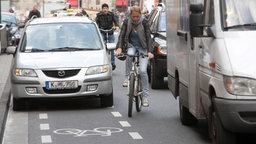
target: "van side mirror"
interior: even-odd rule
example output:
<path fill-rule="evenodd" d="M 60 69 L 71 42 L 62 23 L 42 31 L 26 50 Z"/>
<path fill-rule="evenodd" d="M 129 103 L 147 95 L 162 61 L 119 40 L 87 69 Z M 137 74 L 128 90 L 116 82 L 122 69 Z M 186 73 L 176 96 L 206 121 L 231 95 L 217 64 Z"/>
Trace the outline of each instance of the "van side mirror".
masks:
<path fill-rule="evenodd" d="M 15 55 L 17 48 L 17 46 L 8 46 L 5 51 L 5 53 L 10 54 L 11 54 Z"/>
<path fill-rule="evenodd" d="M 190 32 L 191 38 L 201 36 L 203 35 L 203 30 L 201 26 L 203 22 L 203 4 L 191 4 L 190 7 Z"/>

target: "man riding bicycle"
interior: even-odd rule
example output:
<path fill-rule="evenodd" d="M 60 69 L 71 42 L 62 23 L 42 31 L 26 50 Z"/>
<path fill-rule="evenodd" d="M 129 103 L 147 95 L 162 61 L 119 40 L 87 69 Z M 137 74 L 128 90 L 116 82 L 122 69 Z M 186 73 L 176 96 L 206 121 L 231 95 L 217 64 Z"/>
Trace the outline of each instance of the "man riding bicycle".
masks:
<path fill-rule="evenodd" d="M 144 107 L 148 107 L 149 105 L 148 99 L 149 93 L 149 84 L 148 80 L 147 69 L 148 59 L 155 57 L 152 53 L 153 51 L 150 27 L 147 19 L 142 16 L 140 7 L 136 6 L 132 6 L 130 10 L 130 17 L 124 20 L 119 36 L 115 55 L 118 56 L 123 52 L 121 51 L 127 51 L 128 55 L 135 55 L 136 52 L 142 53 L 146 55 L 148 55 L 148 57 L 141 57 L 139 62 L 140 72 L 142 84 L 142 92 L 143 96 L 142 103 Z M 128 77 L 128 72 L 130 71 L 131 65 L 131 58 L 127 57 L 128 62 L 128 66 L 126 74 Z"/>
<path fill-rule="evenodd" d="M 108 4 L 104 3 L 103 5 L 102 3 L 102 11 L 98 13 L 97 12 L 97 16 L 95 20 L 97 24 L 100 29 L 107 30 L 112 29 L 113 25 L 113 22 L 116 29 L 117 31 L 118 29 L 118 22 L 115 18 L 114 13 L 111 12 L 110 13 Z M 101 31 L 101 32 L 103 39 L 110 43 L 113 43 L 115 40 L 114 34 L 114 30 L 110 32 L 108 32 L 108 40 L 106 33 L 103 31 Z M 115 62 L 115 58 L 114 53 L 115 52 L 111 51 L 111 59 L 112 69 L 114 70 L 116 67 Z"/>

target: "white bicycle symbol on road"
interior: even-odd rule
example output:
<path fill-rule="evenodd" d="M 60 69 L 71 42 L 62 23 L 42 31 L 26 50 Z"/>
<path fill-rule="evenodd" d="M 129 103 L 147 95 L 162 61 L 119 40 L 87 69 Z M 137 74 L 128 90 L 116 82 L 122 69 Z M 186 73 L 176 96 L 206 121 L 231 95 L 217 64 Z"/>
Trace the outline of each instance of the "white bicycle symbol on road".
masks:
<path fill-rule="evenodd" d="M 111 136 L 112 133 L 116 133 L 124 131 L 123 130 L 119 128 L 111 127 L 100 127 L 96 128 L 92 130 L 83 130 L 71 128 L 61 129 L 56 130 L 53 132 L 57 134 L 68 135 L 74 135 L 74 137 L 90 136 L 94 135 L 105 136 Z"/>

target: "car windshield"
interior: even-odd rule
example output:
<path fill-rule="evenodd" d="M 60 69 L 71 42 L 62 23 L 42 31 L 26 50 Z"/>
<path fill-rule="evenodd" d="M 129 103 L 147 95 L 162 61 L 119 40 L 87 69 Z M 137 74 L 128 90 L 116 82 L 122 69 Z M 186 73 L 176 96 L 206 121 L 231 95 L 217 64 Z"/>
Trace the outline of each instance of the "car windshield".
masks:
<path fill-rule="evenodd" d="M 31 25 L 27 27 L 22 43 L 21 51 L 26 52 L 39 52 L 60 51 L 67 51 L 90 50 L 98 50 L 103 48 L 100 36 L 95 25 L 91 23 L 55 23 L 53 24 L 47 24 Z"/>
<path fill-rule="evenodd" d="M 228 30 L 231 29 L 256 29 L 255 25 L 256 21 L 256 8 L 255 10 L 256 5 L 256 1 L 254 0 L 225 0 L 223 4 L 223 16 L 222 16 L 224 20 L 223 25 L 224 29 Z"/>
<path fill-rule="evenodd" d="M 17 23 L 16 20 L 15 16 L 6 14 L 1 14 L 1 23 L 10 24 L 16 24 Z"/>

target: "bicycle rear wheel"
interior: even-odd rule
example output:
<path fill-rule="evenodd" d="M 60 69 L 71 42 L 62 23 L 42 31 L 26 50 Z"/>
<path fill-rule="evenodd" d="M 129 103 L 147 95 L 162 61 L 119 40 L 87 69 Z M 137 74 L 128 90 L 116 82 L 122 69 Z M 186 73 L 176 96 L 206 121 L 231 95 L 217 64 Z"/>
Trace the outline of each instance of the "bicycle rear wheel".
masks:
<path fill-rule="evenodd" d="M 134 94 L 134 90 L 135 78 L 134 74 L 132 74 L 130 75 L 129 84 L 129 97 L 128 112 L 128 117 L 132 117 L 133 102 Z"/>
<path fill-rule="evenodd" d="M 136 96 L 135 97 L 136 108 L 137 112 L 140 112 L 142 107 L 142 95 L 141 90 L 142 92 L 141 84 L 141 80 L 140 76 L 138 76 L 138 80 L 137 89 L 138 93 L 137 91 L 138 95 Z"/>

